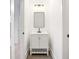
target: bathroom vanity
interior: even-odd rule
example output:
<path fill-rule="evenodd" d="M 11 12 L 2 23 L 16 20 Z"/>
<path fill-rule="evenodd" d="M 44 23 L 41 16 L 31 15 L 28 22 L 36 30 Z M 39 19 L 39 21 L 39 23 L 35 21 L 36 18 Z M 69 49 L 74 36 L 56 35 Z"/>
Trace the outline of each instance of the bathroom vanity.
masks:
<path fill-rule="evenodd" d="M 49 51 L 48 53 L 49 49 L 49 37 L 47 32 L 43 32 L 39 33 L 35 32 L 32 32 L 30 36 L 30 55 L 33 54 L 47 54 L 48 55 Z"/>

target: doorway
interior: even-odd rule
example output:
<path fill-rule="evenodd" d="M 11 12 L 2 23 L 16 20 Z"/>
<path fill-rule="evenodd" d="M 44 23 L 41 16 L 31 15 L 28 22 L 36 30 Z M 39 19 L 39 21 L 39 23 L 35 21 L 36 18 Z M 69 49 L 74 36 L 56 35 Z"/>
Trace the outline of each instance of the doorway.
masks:
<path fill-rule="evenodd" d="M 32 51 L 31 49 L 30 51 L 30 40 L 33 36 L 34 39 L 37 39 L 32 41 L 32 42 L 34 41 L 37 46 L 36 47 L 32 44 L 33 45 L 32 49 L 34 46 L 35 48 L 32 50 L 35 51 L 39 50 L 40 51 L 39 49 L 36 49 L 37 47 L 39 48 L 42 47 L 41 49 L 42 52 L 43 51 L 42 49 L 44 49 L 45 52 L 49 50 L 50 52 L 50 53 L 49 57 L 45 55 L 40 55 L 41 59 L 42 57 L 43 59 L 46 58 L 50 59 L 50 57 L 51 55 L 53 59 L 69 59 L 69 16 L 68 12 L 69 14 L 68 8 L 69 10 L 68 4 L 69 6 L 68 0 L 39 0 L 41 1 L 37 0 L 11 0 L 11 59 L 24 59 L 28 58 L 26 59 L 30 58 L 29 59 L 33 58 L 37 58 L 39 57 L 39 55 L 33 55 L 33 56 L 28 54 L 30 53 L 28 52 Z M 44 22 L 42 21 L 43 22 L 39 21 L 39 22 L 36 20 L 36 22 L 34 22 L 34 19 L 37 19 L 38 19 L 38 18 L 44 20 Z M 35 17 L 34 14 L 35 13 L 36 13 L 35 15 L 41 14 L 43 16 L 41 16 L 37 18 L 33 18 Z M 42 36 L 42 39 L 45 39 L 45 41 L 43 40 L 39 40 L 39 41 L 37 44 L 38 39 L 37 41 L 38 38 L 37 37 L 41 38 Z M 39 43 L 40 42 L 45 43 L 47 42 L 49 46 L 42 44 Z M 40 36 L 37 32 L 40 32 L 40 31 L 43 32 L 39 34 L 41 34 Z M 38 26 L 41 29 L 38 31 Z M 43 25 L 38 24 L 40 23 Z M 49 39 L 49 40 L 47 39 L 48 37 Z M 36 32 L 37 34 L 36 36 Z M 43 27 L 45 28 L 42 28 Z M 34 35 L 31 35 L 32 34 Z"/>

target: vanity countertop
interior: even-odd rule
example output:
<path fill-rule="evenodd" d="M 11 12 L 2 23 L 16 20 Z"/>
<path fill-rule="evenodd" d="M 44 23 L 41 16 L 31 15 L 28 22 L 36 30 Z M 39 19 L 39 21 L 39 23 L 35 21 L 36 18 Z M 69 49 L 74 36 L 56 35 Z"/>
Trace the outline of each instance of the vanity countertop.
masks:
<path fill-rule="evenodd" d="M 47 31 L 41 31 L 41 33 L 39 33 L 36 31 L 32 31 L 31 34 L 48 34 Z"/>

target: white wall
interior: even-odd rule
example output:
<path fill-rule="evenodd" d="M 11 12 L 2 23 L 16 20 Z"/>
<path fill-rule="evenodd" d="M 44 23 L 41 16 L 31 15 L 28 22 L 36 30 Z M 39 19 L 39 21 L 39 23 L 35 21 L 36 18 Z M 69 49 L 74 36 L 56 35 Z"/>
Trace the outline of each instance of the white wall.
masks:
<path fill-rule="evenodd" d="M 47 3 L 46 6 L 47 9 L 45 11 L 46 16 L 45 21 L 46 21 L 45 24 L 46 26 L 44 30 L 48 31 L 48 32 L 50 36 L 51 42 L 51 46 L 52 52 L 54 56 L 55 59 L 62 59 L 62 0 L 48 0 L 50 1 L 47 0 L 48 5 Z M 24 19 L 25 25 L 25 44 L 26 42 L 25 46 L 27 46 L 27 42 L 29 37 L 30 32 L 33 30 L 35 30 L 33 27 L 33 11 L 32 7 L 33 9 L 33 4 L 32 0 L 25 0 L 25 7 L 24 5 L 25 9 Z"/>
<path fill-rule="evenodd" d="M 49 19 L 48 20 L 47 24 L 49 25 L 48 29 L 49 28 L 48 30 L 51 38 L 51 45 L 53 56 L 55 59 L 62 59 L 62 55 L 63 57 L 62 52 L 62 47 L 63 49 L 62 44 L 62 0 L 50 0 L 48 7 L 49 7 L 48 10 L 48 18 L 45 19 Z M 49 23 L 48 24 L 48 22 L 49 22 Z"/>

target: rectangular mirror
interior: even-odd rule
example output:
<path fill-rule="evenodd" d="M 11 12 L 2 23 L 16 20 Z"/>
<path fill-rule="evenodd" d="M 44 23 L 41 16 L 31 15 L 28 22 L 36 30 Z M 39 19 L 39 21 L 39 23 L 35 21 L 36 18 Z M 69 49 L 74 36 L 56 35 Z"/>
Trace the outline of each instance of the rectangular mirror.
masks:
<path fill-rule="evenodd" d="M 34 12 L 34 28 L 44 28 L 45 26 L 45 13 L 43 12 Z"/>

